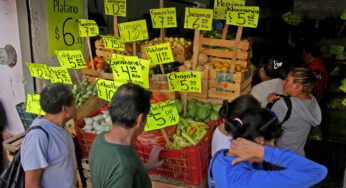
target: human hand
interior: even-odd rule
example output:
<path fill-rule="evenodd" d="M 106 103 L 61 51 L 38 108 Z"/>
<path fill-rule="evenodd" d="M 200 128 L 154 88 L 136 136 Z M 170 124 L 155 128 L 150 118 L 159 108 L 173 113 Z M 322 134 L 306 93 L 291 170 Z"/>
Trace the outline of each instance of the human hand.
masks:
<path fill-rule="evenodd" d="M 256 162 L 261 162 L 263 161 L 264 151 L 264 146 L 254 142 L 248 140 L 243 138 L 238 138 L 235 140 L 233 140 L 230 146 L 230 149 L 226 155 L 231 156 L 238 157 L 232 161 L 232 165 L 234 165 L 239 162 L 243 161 Z"/>
<path fill-rule="evenodd" d="M 149 158 L 147 162 L 147 163 L 144 164 L 146 170 L 148 171 L 156 169 L 161 166 L 164 162 L 164 160 L 159 160 L 159 155 L 161 151 L 164 148 L 160 146 L 154 146 L 150 153 Z"/>
<path fill-rule="evenodd" d="M 281 97 L 276 94 L 276 93 L 272 93 L 268 95 L 267 99 L 268 103 L 272 103 L 276 100 L 280 98 Z"/>

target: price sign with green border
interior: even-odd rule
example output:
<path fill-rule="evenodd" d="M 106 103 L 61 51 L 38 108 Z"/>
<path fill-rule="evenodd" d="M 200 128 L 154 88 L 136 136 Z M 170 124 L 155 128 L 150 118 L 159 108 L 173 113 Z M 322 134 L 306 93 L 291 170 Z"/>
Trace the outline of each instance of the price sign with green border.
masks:
<path fill-rule="evenodd" d="M 228 12 L 227 19 L 226 23 L 230 25 L 234 25 L 239 26 L 256 28 L 258 23 L 259 15 L 259 7 L 243 6 L 245 7 L 240 6 L 238 7 L 231 7 L 229 11 Z"/>
<path fill-rule="evenodd" d="M 103 41 L 104 39 L 105 48 L 119 50 L 124 51 L 125 49 L 125 44 L 121 41 L 120 37 L 108 36 L 102 36 Z"/>
<path fill-rule="evenodd" d="M 120 35 L 123 42 L 128 42 L 137 41 L 146 40 L 150 37 L 148 37 L 148 32 L 147 27 L 146 20 L 141 20 L 123 23 L 118 24 L 119 28 Z"/>
<path fill-rule="evenodd" d="M 150 111 L 147 117 L 147 123 L 145 127 L 145 131 L 147 131 L 159 129 L 164 128 L 168 126 L 175 125 L 179 123 L 179 115 L 177 109 L 173 100 L 168 100 L 163 102 L 152 104 L 151 105 Z"/>
<path fill-rule="evenodd" d="M 61 83 L 72 84 L 72 81 L 68 71 L 67 68 L 63 67 L 48 67 L 48 70 L 50 75 L 50 79 L 52 83 Z"/>
<path fill-rule="evenodd" d="M 112 101 L 111 100 L 113 96 L 116 92 L 119 87 L 125 83 L 116 82 L 111 80 L 107 80 L 96 78 L 96 84 L 98 97 L 105 100 L 110 101 Z"/>
<path fill-rule="evenodd" d="M 170 45 L 170 43 L 166 43 L 162 44 L 148 47 L 145 47 L 145 50 L 149 60 L 151 61 L 151 65 L 162 64 L 167 63 L 174 62 L 174 59 L 172 51 Z"/>
<path fill-rule="evenodd" d="M 40 78 L 45 79 L 50 79 L 49 72 L 47 66 L 45 64 L 41 64 L 25 62 L 27 65 L 30 71 L 32 77 Z"/>
<path fill-rule="evenodd" d="M 150 9 L 150 13 L 152 22 L 153 28 L 168 28 L 177 27 L 176 11 L 175 7 L 171 7 L 173 8 L 166 8 L 154 9 Z"/>
<path fill-rule="evenodd" d="M 201 88 L 201 72 L 197 71 L 193 72 L 183 72 L 173 73 L 167 74 L 167 78 L 170 92 L 171 91 L 175 91 L 192 92 L 197 92 L 201 93 L 202 89 Z"/>
<path fill-rule="evenodd" d="M 82 19 L 78 19 L 78 29 L 80 37 L 90 37 L 99 35 L 99 29 L 95 21 L 94 20 Z"/>
<path fill-rule="evenodd" d="M 110 15 L 117 16 L 126 17 L 126 0 L 104 0 L 105 12 L 106 15 Z"/>
<path fill-rule="evenodd" d="M 26 112 L 31 113 L 43 115 L 47 114 L 42 110 L 42 109 L 40 105 L 40 95 L 38 94 L 32 94 L 28 93 L 27 95 L 26 108 Z"/>
<path fill-rule="evenodd" d="M 245 0 L 215 0 L 214 3 L 214 19 L 225 20 L 227 19 L 227 13 L 231 7 L 236 6 L 245 6 Z"/>
<path fill-rule="evenodd" d="M 185 17 L 184 28 L 189 29 L 194 29 L 205 30 L 210 31 L 212 28 L 213 15 L 213 11 L 212 9 L 194 8 L 186 8 L 185 11 Z"/>
<path fill-rule="evenodd" d="M 61 66 L 67 68 L 75 69 L 79 69 L 86 68 L 86 64 L 82 53 L 80 50 L 58 50 L 57 49 L 56 54 L 59 60 Z"/>

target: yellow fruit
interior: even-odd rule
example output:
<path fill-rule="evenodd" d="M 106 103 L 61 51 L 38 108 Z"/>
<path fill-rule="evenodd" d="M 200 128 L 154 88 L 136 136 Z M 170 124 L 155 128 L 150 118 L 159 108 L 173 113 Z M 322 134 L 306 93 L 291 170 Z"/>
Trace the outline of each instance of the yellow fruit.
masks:
<path fill-rule="evenodd" d="M 238 64 L 236 64 L 235 70 L 238 72 L 240 72 L 242 68 L 242 66 Z"/>
<path fill-rule="evenodd" d="M 228 72 L 229 70 L 229 68 L 227 67 L 222 67 L 222 70 L 220 71 L 224 72 Z"/>
<path fill-rule="evenodd" d="M 215 67 L 215 71 L 220 72 L 222 72 L 222 69 L 219 67 Z"/>
<path fill-rule="evenodd" d="M 223 67 L 228 67 L 229 69 L 230 66 L 231 65 L 227 63 L 223 63 Z"/>
<path fill-rule="evenodd" d="M 221 68 L 222 66 L 222 63 L 218 61 L 217 60 L 214 64 L 215 69 L 216 68 Z M 220 67 L 220 66 L 221 66 L 221 67 Z"/>

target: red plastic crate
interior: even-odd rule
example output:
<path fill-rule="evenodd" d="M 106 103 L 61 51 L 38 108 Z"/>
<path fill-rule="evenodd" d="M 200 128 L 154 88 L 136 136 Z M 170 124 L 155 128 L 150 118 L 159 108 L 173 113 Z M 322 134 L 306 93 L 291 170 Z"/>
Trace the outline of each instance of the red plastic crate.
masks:
<path fill-rule="evenodd" d="M 211 142 L 213 134 L 215 128 L 219 123 L 219 121 L 211 121 L 207 123 L 210 128 L 206 135 L 201 139 L 197 145 L 185 147 L 185 148 L 180 150 L 172 149 L 163 149 L 160 153 L 160 158 L 164 159 L 164 163 L 161 167 L 156 170 L 149 171 L 149 174 L 157 174 L 165 176 L 176 179 L 190 185 L 199 185 L 207 176 L 210 161 L 211 157 Z M 148 159 L 153 146 L 144 145 L 136 141 L 135 144 L 135 148 L 144 164 Z"/>
<path fill-rule="evenodd" d="M 84 119 L 81 120 L 75 123 L 75 126 L 76 134 L 81 152 L 83 157 L 88 159 L 91 146 L 97 135 L 98 134 L 85 132 L 82 128 L 85 126 L 85 122 Z M 99 109 L 87 116 L 88 118 L 91 117 L 97 116 L 97 115 L 102 113 L 102 112 L 107 110 L 107 108 L 101 108 Z"/>

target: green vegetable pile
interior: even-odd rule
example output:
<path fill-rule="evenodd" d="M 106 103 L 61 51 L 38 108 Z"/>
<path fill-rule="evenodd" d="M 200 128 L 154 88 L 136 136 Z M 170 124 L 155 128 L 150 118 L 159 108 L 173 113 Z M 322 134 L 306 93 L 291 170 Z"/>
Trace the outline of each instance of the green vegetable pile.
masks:
<path fill-rule="evenodd" d="M 211 120 L 219 120 L 219 111 L 222 106 L 222 104 L 216 104 L 212 105 L 211 103 L 204 103 L 195 99 L 189 99 L 187 102 L 187 117 L 194 120 L 194 121 L 201 122 L 208 122 Z M 182 115 L 184 110 L 183 109 L 183 102 L 180 100 L 176 99 L 175 101 L 174 99 L 179 114 Z"/>
<path fill-rule="evenodd" d="M 76 105 L 77 109 L 81 107 L 89 98 L 93 94 L 96 89 L 95 84 L 89 84 L 88 79 L 86 78 L 81 82 L 81 86 L 74 85 L 72 91 L 76 97 L 75 100 Z"/>

